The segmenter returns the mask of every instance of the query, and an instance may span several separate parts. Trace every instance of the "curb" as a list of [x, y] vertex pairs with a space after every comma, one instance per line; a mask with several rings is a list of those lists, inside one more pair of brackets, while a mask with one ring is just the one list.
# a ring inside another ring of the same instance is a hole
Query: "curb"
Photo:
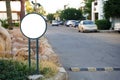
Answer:
[[98, 32], [103, 33], [116, 33], [118, 31], [112, 30], [98, 30]]
[[44, 76], [39, 74], [35, 75], [32, 75], [28, 76], [28, 79], [31, 80], [42, 80], [40, 79], [45, 80], [68, 80], [68, 76], [67, 73], [63, 67], [60, 67], [59, 70], [58, 75], [57, 73], [54, 77], [50, 78], [44, 78]]
[[100, 71], [120, 71], [120, 68], [107, 67], [101, 68], [90, 67], [86, 68], [73, 67], [71, 67], [70, 70], [74, 72], [85, 71], [93, 72]]
[[58, 74], [53, 77], [49, 79], [44, 79], [47, 80], [68, 80], [68, 75], [64, 68], [62, 67], [60, 67], [59, 70]]

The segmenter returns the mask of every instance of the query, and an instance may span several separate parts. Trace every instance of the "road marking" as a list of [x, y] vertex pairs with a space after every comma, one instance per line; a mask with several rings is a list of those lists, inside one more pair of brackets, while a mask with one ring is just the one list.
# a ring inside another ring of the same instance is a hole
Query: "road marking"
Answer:
[[74, 72], [85, 71], [93, 72], [100, 71], [120, 71], [120, 68], [108, 67], [101, 68], [91, 67], [83, 68], [75, 67], [71, 67], [70, 70]]

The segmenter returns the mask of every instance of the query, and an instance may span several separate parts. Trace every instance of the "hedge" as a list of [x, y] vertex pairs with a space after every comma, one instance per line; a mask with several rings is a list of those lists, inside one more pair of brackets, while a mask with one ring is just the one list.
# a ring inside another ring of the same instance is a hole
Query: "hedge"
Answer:
[[[29, 69], [28, 64], [27, 62], [23, 62], [12, 60], [8, 60], [0, 59], [0, 80], [28, 80], [28, 76], [34, 74], [36, 74], [36, 65], [33, 60], [32, 64], [31, 69]], [[40, 72], [44, 77], [48, 78], [53, 76], [58, 73], [58, 67], [53, 63], [49, 61], [41, 61], [40, 64]]]
[[95, 22], [98, 27], [98, 29], [102, 30], [106, 30], [110, 29], [111, 25], [111, 23], [107, 20], [96, 20]]
[[28, 75], [35, 73], [35, 68], [31, 68], [31, 71], [29, 68], [27, 64], [21, 62], [10, 60], [6, 60], [0, 59], [0, 80], [29, 80], [27, 79]]

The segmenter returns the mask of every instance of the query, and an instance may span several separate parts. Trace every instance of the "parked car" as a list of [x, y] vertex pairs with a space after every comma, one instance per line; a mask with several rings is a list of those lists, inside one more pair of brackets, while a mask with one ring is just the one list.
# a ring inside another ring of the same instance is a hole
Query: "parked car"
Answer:
[[69, 27], [73, 27], [74, 24], [76, 20], [69, 20], [65, 22], [65, 26]]
[[78, 31], [81, 32], [92, 31], [97, 32], [98, 29], [97, 26], [93, 21], [89, 20], [83, 20], [79, 23], [78, 27]]
[[65, 23], [62, 21], [58, 21], [59, 25], [63, 25]]
[[56, 20], [52, 20], [52, 26], [58, 26], [59, 24], [60, 23]]
[[80, 20], [76, 20], [73, 25], [73, 27], [76, 27], [74, 28], [78, 27], [78, 26], [80, 22]]
[[114, 30], [119, 32], [120, 34], [120, 23], [115, 23], [115, 25]]

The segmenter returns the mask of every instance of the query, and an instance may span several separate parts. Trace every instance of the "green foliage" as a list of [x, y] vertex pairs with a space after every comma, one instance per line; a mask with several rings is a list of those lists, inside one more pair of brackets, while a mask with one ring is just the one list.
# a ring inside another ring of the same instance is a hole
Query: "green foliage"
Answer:
[[[32, 61], [32, 64], [31, 69], [29, 69], [28, 64], [25, 60], [24, 62], [12, 60], [7, 59], [9, 60], [0, 59], [0, 80], [29, 80], [27, 78], [28, 76], [36, 73], [36, 65], [35, 61]], [[40, 71], [41, 75], [44, 75], [46, 79], [47, 78], [54, 76], [56, 74], [57, 74], [58, 71], [58, 67], [53, 63], [49, 61], [41, 61], [40, 64]]]
[[8, 25], [7, 19], [0, 19], [0, 20], [2, 27], [7, 28], [8, 28], [9, 24]]
[[49, 14], [48, 13], [47, 18], [51, 23], [53, 19], [54, 21], [54, 14]]
[[19, 27], [19, 23], [14, 23], [14, 26]]
[[96, 20], [95, 23], [97, 24], [98, 28], [98, 29], [103, 30], [105, 30], [110, 29], [111, 25], [111, 23], [107, 20]]
[[0, 58], [0, 80], [27, 80], [28, 75], [33, 74], [35, 70], [32, 66], [31, 70], [29, 70], [28, 66], [24, 63], [16, 61], [10, 60], [1, 60]]
[[74, 8], [70, 8], [63, 10], [60, 15], [60, 18], [64, 20], [78, 20], [82, 18], [82, 12], [81, 11]]
[[104, 6], [104, 10], [105, 16], [106, 18], [113, 17], [120, 17], [120, 0], [110, 0], [106, 1], [106, 2]]
[[91, 10], [92, 6], [92, 2], [95, 0], [87, 0], [85, 3], [84, 13], [87, 14], [89, 14], [89, 18], [91, 18], [91, 12], [92, 8]]

